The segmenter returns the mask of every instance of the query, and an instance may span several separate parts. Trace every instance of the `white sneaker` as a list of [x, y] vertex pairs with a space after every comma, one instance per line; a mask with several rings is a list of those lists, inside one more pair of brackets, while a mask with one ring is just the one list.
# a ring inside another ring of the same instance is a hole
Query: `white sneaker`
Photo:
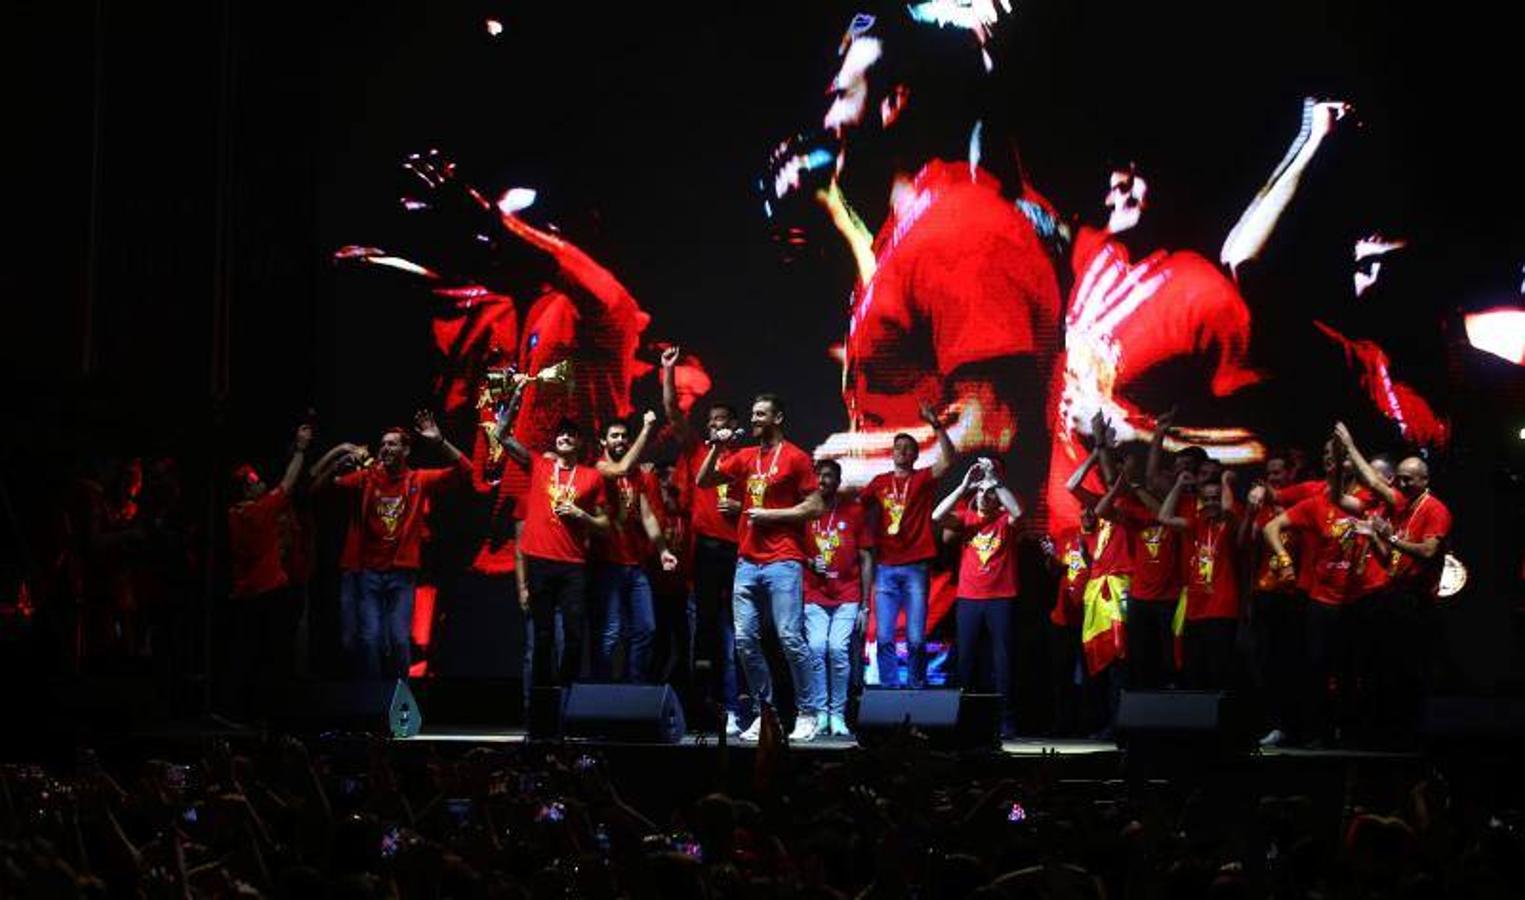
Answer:
[[826, 735], [831, 733], [830, 730], [829, 716], [827, 712], [821, 711], [816, 716], [815, 722], [817, 735]]
[[796, 742], [803, 743], [813, 741], [818, 732], [817, 719], [812, 715], [803, 715], [798, 717], [795, 727], [788, 738], [791, 743]]
[[828, 734], [835, 736], [851, 736], [851, 733], [843, 715], [837, 714], [829, 716], [829, 725]]
[[748, 728], [738, 734], [736, 739], [740, 742], [747, 743], [757, 743], [760, 738], [760, 733], [762, 726], [762, 716], [759, 714]]
[[727, 712], [726, 719], [725, 731], [728, 737], [734, 738], [742, 734], [742, 729], [734, 712]]
[[1279, 729], [1273, 729], [1259, 740], [1259, 746], [1265, 748], [1270, 748], [1279, 747], [1285, 742], [1286, 738], [1285, 734]]

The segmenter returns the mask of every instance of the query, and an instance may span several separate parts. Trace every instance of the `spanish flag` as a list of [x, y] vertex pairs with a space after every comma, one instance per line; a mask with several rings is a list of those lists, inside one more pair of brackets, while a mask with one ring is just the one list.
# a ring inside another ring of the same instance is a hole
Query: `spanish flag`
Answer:
[[1088, 673], [1095, 675], [1117, 660], [1125, 657], [1126, 648], [1123, 627], [1122, 602], [1126, 598], [1129, 586], [1129, 577], [1121, 575], [1094, 576], [1086, 586], [1084, 596], [1084, 616], [1082, 628], [1082, 646]]

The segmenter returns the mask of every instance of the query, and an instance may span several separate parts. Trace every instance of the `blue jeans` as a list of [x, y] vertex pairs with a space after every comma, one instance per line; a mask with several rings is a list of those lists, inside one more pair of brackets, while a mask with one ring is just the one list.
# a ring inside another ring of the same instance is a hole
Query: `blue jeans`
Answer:
[[377, 608], [368, 608], [362, 603], [363, 573], [359, 571], [340, 571], [340, 606], [339, 637], [343, 667], [346, 675], [369, 679], [380, 678], [380, 619]]
[[908, 680], [910, 688], [925, 687], [926, 670], [925, 629], [926, 625], [929, 576], [927, 561], [907, 564], [877, 566], [875, 577], [876, 654], [880, 686], [896, 687], [898, 668], [895, 640], [896, 621], [901, 611], [905, 611], [908, 648]]
[[625, 662], [624, 681], [641, 682], [649, 679], [652, 647], [655, 633], [655, 620], [652, 591], [647, 575], [641, 566], [601, 564], [594, 571], [594, 594], [601, 602], [602, 628], [595, 674], [601, 680], [612, 679], [612, 657], [621, 640], [628, 638]]
[[803, 563], [792, 560], [761, 564], [743, 560], [738, 561], [735, 575], [733, 598], [736, 647], [750, 694], [750, 712], [753, 717], [760, 713], [761, 703], [773, 703], [771, 674], [763, 649], [761, 637], [764, 603], [770, 614], [795, 687], [798, 715], [814, 715], [818, 708], [810, 704], [810, 653], [803, 634]]
[[812, 678], [811, 696], [813, 708], [826, 711], [833, 716], [845, 716], [849, 679], [852, 662], [849, 650], [859, 608], [859, 603], [846, 603], [835, 606], [828, 606], [811, 603], [804, 606], [804, 619], [806, 639], [811, 652]]
[[359, 589], [355, 612], [358, 629], [359, 674], [365, 677], [385, 676], [406, 679], [411, 660], [411, 628], [417, 572], [410, 570], [364, 570], [358, 573]]

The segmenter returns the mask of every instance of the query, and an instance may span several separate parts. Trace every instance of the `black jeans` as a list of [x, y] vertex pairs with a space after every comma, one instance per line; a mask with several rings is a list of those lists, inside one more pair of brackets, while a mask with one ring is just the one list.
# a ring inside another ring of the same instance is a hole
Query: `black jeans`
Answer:
[[720, 703], [735, 711], [736, 699], [728, 685], [736, 685], [732, 596], [737, 559], [737, 544], [700, 535], [696, 537], [694, 556], [695, 632], [692, 651], [694, 663], [694, 695], [705, 706]]
[[1336, 729], [1348, 726], [1354, 688], [1354, 671], [1350, 640], [1350, 609], [1341, 605], [1333, 605], [1311, 600], [1307, 606], [1305, 618], [1306, 667], [1305, 671], [1303, 712], [1306, 717], [1302, 737], [1314, 740], [1327, 740], [1333, 737]]
[[[585, 608], [587, 586], [585, 564], [525, 557], [526, 575], [534, 633], [532, 680], [535, 686], [565, 685], [577, 680], [580, 674], [586, 630]], [[555, 638], [556, 614], [559, 609], [561, 613], [564, 642], [559, 666], [555, 663], [556, 642]]]
[[1001, 696], [1001, 714], [1003, 730], [1011, 728], [1009, 719], [1012, 706], [1009, 698], [1011, 669], [1009, 651], [1011, 639], [1013, 597], [1004, 599], [957, 599], [956, 604], [956, 641], [958, 682], [965, 691], [975, 690], [982, 635], [988, 637], [991, 682], [995, 693]]
[[1172, 624], [1177, 600], [1156, 600], [1131, 597], [1128, 602], [1125, 623], [1127, 650], [1126, 664], [1129, 690], [1159, 690], [1167, 686], [1174, 667], [1174, 639]]
[[1290, 734], [1297, 733], [1300, 723], [1299, 706], [1306, 663], [1304, 649], [1305, 639], [1307, 598], [1299, 592], [1256, 592], [1252, 597], [1252, 622], [1256, 637], [1255, 675], [1263, 698], [1268, 727]]
[[1238, 621], [1234, 619], [1217, 618], [1186, 621], [1183, 632], [1183, 681], [1186, 688], [1193, 690], [1222, 690], [1229, 686], [1233, 668]]

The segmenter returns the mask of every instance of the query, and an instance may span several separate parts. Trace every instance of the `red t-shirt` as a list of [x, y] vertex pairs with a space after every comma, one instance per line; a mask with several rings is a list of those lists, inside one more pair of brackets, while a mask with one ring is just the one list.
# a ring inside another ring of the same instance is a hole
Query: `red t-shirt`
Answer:
[[1450, 423], [1438, 415], [1425, 397], [1412, 387], [1394, 377], [1389, 358], [1381, 346], [1370, 340], [1352, 340], [1323, 322], [1314, 320], [1316, 330], [1343, 352], [1347, 366], [1376, 411], [1395, 424], [1405, 441], [1418, 445], [1444, 447], [1450, 442]]
[[1110, 517], [1101, 518], [1097, 531], [1091, 577], [1099, 577], [1107, 575], [1130, 575], [1134, 572], [1135, 559], [1139, 551], [1136, 545], [1141, 527], [1155, 520], [1153, 514], [1136, 499], [1127, 495], [1120, 495], [1115, 499]]
[[807, 524], [807, 546], [811, 559], [806, 571], [804, 593], [806, 602], [829, 606], [862, 601], [860, 550], [874, 546], [874, 537], [867, 526], [864, 507], [859, 501], [838, 497], [822, 516]]
[[[1255, 537], [1253, 548], [1258, 560], [1252, 585], [1254, 591], [1264, 593], [1290, 593], [1297, 585], [1281, 582], [1279, 572], [1274, 565], [1274, 556], [1263, 541], [1263, 529], [1268, 522], [1285, 511], [1283, 507], [1273, 502], [1266, 502], [1256, 511], [1254, 521]], [[1302, 573], [1296, 567], [1301, 540], [1300, 532], [1290, 527], [1283, 531], [1283, 544], [1292, 558], [1295, 572]]]
[[252, 596], [286, 586], [289, 581], [281, 556], [281, 519], [290, 509], [289, 497], [279, 486], [254, 500], [233, 505], [228, 512], [228, 520], [232, 584], [231, 595], [236, 598]]
[[864, 503], [872, 503], [877, 506], [876, 541], [879, 565], [898, 565], [927, 561], [937, 556], [931, 519], [936, 482], [929, 468], [914, 469], [908, 476], [902, 477], [893, 471], [876, 476], [865, 487], [861, 496]]
[[[1329, 487], [1327, 480], [1305, 480], [1273, 492], [1274, 503], [1285, 510], [1308, 498], [1327, 494]], [[1294, 561], [1312, 558], [1318, 538], [1314, 535], [1298, 530], [1294, 526], [1291, 538], [1283, 541], [1285, 548]], [[1295, 589], [1308, 595], [1313, 588], [1316, 575], [1315, 567], [1298, 565], [1296, 569]]]
[[[697, 474], [710, 447], [701, 442], [695, 442], [685, 447], [677, 459], [675, 476], [681, 485], [682, 503], [690, 512], [693, 531], [695, 535], [735, 544], [737, 540], [737, 518], [719, 513], [718, 500], [732, 496], [730, 491], [742, 489], [739, 484], [728, 483], [713, 487], [697, 486]], [[726, 461], [736, 451], [722, 446], [717, 456], [717, 471], [721, 471]]]
[[738, 525], [740, 558], [760, 564], [782, 561], [804, 561], [808, 558], [805, 548], [804, 522], [751, 524], [746, 511], [755, 507], [770, 509], [790, 508], [798, 504], [817, 489], [818, 484], [810, 457], [793, 443], [782, 441], [766, 451], [754, 446], [738, 450], [729, 456], [719, 470], [724, 477], [742, 487], [742, 510]]
[[1306, 538], [1299, 548], [1299, 566], [1310, 571], [1298, 578], [1300, 587], [1306, 577], [1308, 583], [1307, 592], [1311, 599], [1329, 605], [1341, 605], [1351, 599], [1350, 584], [1352, 567], [1366, 543], [1355, 530], [1357, 519], [1330, 501], [1326, 493], [1317, 493], [1292, 506], [1286, 513], [1289, 521]]
[[[1182, 547], [1181, 534], [1178, 530], [1164, 526], [1156, 521], [1137, 528], [1136, 555], [1133, 562], [1130, 599], [1148, 602], [1177, 602], [1182, 585]], [[1194, 517], [1183, 512], [1184, 517], [1190, 520]]]
[[426, 532], [426, 509], [429, 498], [456, 480], [466, 480], [470, 474], [470, 462], [463, 457], [455, 466], [436, 469], [402, 469], [393, 477], [380, 464], [343, 475], [334, 480], [335, 487], [358, 494], [360, 502], [359, 516], [352, 519], [341, 558], [341, 568], [348, 570], [368, 570], [417, 569], [420, 565], [421, 548]]
[[[1062, 529], [1078, 525], [1079, 504], [1065, 486], [1088, 452], [1074, 423], [1088, 420], [1098, 401], [1114, 404], [1132, 427], [1152, 431], [1161, 396], [1178, 397], [1184, 385], [1201, 392], [1182, 403], [1207, 408], [1261, 380], [1249, 363], [1251, 311], [1234, 283], [1214, 264], [1195, 252], [1158, 250], [1135, 262], [1126, 246], [1100, 229], [1080, 228], [1072, 253], [1074, 280], [1065, 317], [1064, 346], [1051, 389], [1052, 442], [1047, 495], [1053, 527]], [[1249, 434], [1243, 434], [1234, 446], [1248, 449]], [[1195, 373], [1183, 383], [1181, 376], [1183, 365]]]
[[[917, 402], [941, 403], [951, 375], [963, 366], [1014, 356], [1035, 356], [1038, 371], [1047, 372], [1058, 344], [1059, 296], [1055, 272], [1030, 221], [1000, 194], [998, 180], [964, 161], [932, 160], [912, 180], [913, 199], [886, 220], [874, 242], [876, 273], [854, 293], [848, 336], [845, 343], [844, 400], [853, 430], [912, 430], [922, 424]], [[1009, 442], [1015, 422], [987, 422], [978, 442], [995, 448]]]
[[1452, 516], [1446, 505], [1427, 490], [1409, 503], [1394, 523], [1394, 535], [1408, 542], [1420, 543], [1434, 537], [1440, 541], [1440, 550], [1428, 561], [1394, 549], [1389, 560], [1391, 575], [1394, 582], [1419, 591], [1429, 597], [1437, 597], [1444, 564], [1444, 548], [1452, 527]]
[[582, 522], [561, 520], [553, 511], [557, 503], [570, 502], [592, 515], [605, 501], [604, 479], [592, 465], [580, 465], [564, 468], [559, 461], [542, 455], [531, 459], [529, 488], [521, 503], [523, 526], [519, 548], [524, 556], [555, 561], [578, 563], [586, 562], [588, 550], [588, 529]]
[[1077, 528], [1062, 533], [1056, 542], [1056, 549], [1061, 566], [1058, 594], [1055, 606], [1050, 615], [1050, 622], [1061, 627], [1079, 626], [1083, 622], [1084, 592], [1090, 578], [1091, 566], [1094, 556], [1096, 533], [1083, 531]]
[[[1373, 541], [1365, 536], [1358, 536], [1356, 556], [1353, 561], [1352, 573], [1348, 590], [1354, 599], [1369, 595], [1387, 586], [1389, 581], [1388, 560], [1384, 559]], [[1358, 486], [1350, 494], [1361, 502], [1365, 518], [1369, 519], [1373, 516], [1382, 516], [1391, 520], [1405, 508], [1406, 504], [1400, 494], [1396, 513], [1374, 492], [1362, 486]]]
[[610, 521], [609, 535], [596, 538], [593, 544], [593, 559], [617, 565], [640, 565], [653, 550], [641, 517], [640, 498], [644, 495], [653, 513], [661, 507], [655, 476], [636, 467], [624, 476], [604, 480], [604, 490]]
[[962, 531], [960, 568], [956, 595], [961, 599], [982, 600], [1016, 598], [1019, 588], [1016, 557], [1017, 524], [1004, 509], [988, 520], [970, 508], [959, 510], [958, 518]]
[[490, 406], [479, 409], [472, 453], [472, 487], [477, 495], [474, 510], [480, 517], [477, 532], [471, 536], [478, 541], [476, 552], [469, 566], [470, 571], [485, 575], [504, 575], [514, 572], [516, 567], [516, 542], [514, 538], [514, 513], [518, 499], [527, 485], [527, 472], [519, 466], [508, 464], [509, 458], [505, 450], [494, 438], [496, 423], [494, 411]]
[[1184, 533], [1187, 569], [1185, 583], [1187, 595], [1186, 618], [1192, 620], [1237, 618], [1239, 613], [1239, 585], [1236, 548], [1238, 521], [1234, 514], [1226, 514], [1216, 519], [1194, 517]]
[[681, 595], [686, 598], [692, 579], [694, 550], [693, 529], [687, 512], [680, 508], [669, 511], [664, 504], [653, 500], [653, 511], [660, 522], [666, 546], [678, 559], [678, 566], [670, 571], [664, 570], [657, 559], [648, 559], [648, 575], [655, 595], [662, 597]]

